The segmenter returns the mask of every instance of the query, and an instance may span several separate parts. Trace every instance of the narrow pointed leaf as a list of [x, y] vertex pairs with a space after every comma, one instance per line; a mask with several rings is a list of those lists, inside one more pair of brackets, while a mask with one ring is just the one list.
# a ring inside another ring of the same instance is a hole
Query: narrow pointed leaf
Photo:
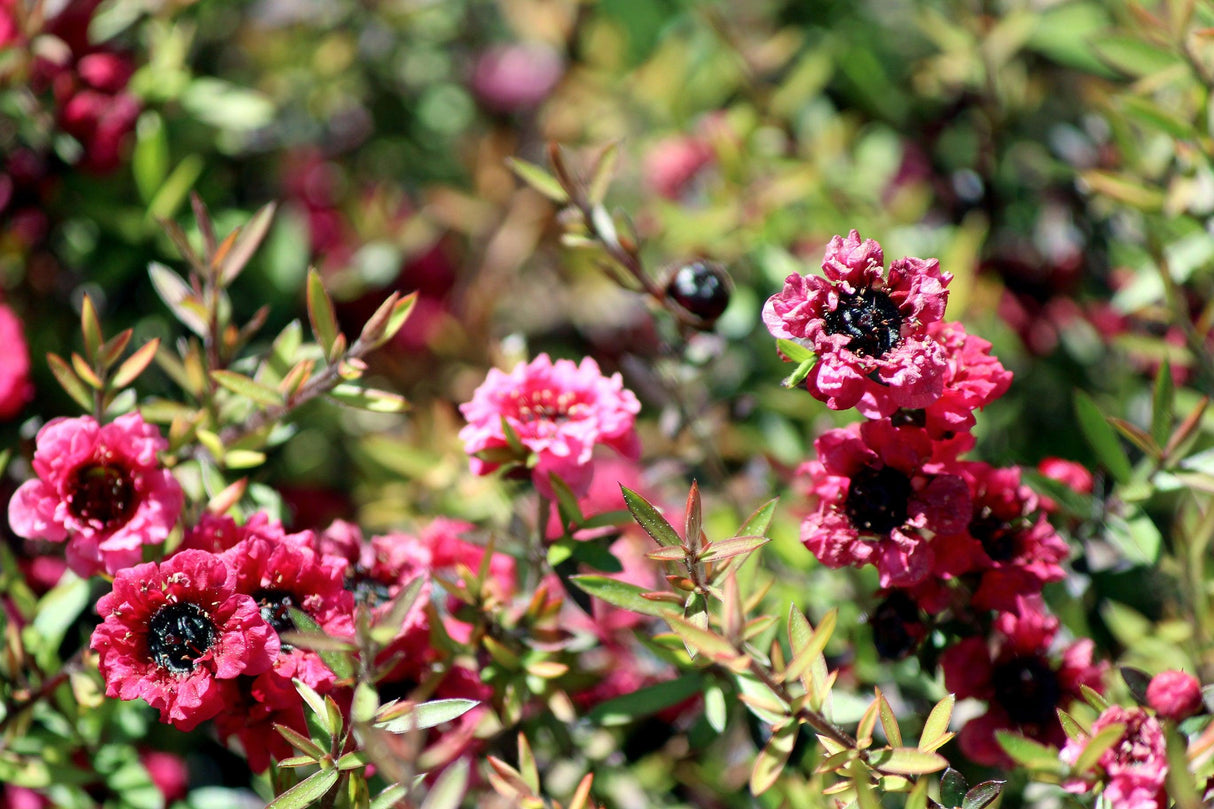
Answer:
[[224, 370], [215, 370], [211, 372], [212, 379], [223, 387], [266, 407], [278, 406], [284, 403], [281, 393], [275, 389], [261, 384], [248, 377], [232, 371]]
[[693, 480], [687, 499], [685, 511], [685, 544], [693, 551], [697, 551], [701, 547], [702, 513], [701, 499], [697, 482]]
[[460, 758], [448, 767], [439, 777], [419, 809], [458, 809], [467, 789], [469, 770], [469, 763], [467, 758]]
[[775, 508], [778, 503], [778, 497], [766, 502], [752, 513], [737, 531], [736, 536], [765, 536], [774, 516]]
[[270, 202], [257, 211], [245, 226], [240, 229], [230, 249], [219, 265], [218, 276], [222, 286], [227, 287], [239, 276], [266, 236], [276, 210], [276, 202]]
[[52, 353], [47, 355], [47, 363], [59, 384], [80, 407], [86, 410], [91, 410], [93, 406], [93, 396], [65, 360]]
[[955, 702], [955, 695], [949, 694], [936, 705], [930, 713], [924, 725], [919, 744], [918, 749], [922, 751], [931, 751], [940, 746], [942, 737], [946, 734]]
[[292, 787], [268, 804], [266, 809], [302, 809], [312, 804], [322, 797], [338, 780], [340, 773], [336, 768], [331, 767], [317, 772]]
[[961, 805], [962, 809], [991, 809], [999, 800], [1007, 781], [989, 780], [976, 785], [967, 792]]
[[678, 607], [667, 602], [650, 600], [643, 597], [646, 589], [617, 579], [596, 575], [579, 575], [571, 577], [571, 581], [583, 591], [612, 605], [632, 612], [655, 617], [664, 617], [678, 613]]
[[660, 682], [603, 702], [593, 708], [586, 717], [589, 721], [604, 727], [626, 725], [639, 718], [651, 715], [663, 709], [677, 704], [699, 693], [702, 686], [702, 677], [698, 672], [692, 672], [676, 679]]
[[1130, 462], [1118, 439], [1117, 434], [1091, 397], [1081, 391], [1075, 391], [1075, 408], [1081, 429], [1100, 461], [1119, 482], [1128, 482], [1132, 474]]
[[877, 751], [870, 758], [870, 763], [884, 772], [889, 772], [908, 775], [917, 774], [925, 774], [939, 771], [948, 766], [947, 760], [939, 754], [934, 752], [926, 752], [919, 749], [902, 747]]
[[717, 562], [752, 552], [770, 541], [767, 537], [759, 536], [737, 536], [712, 542], [708, 548], [698, 559], [703, 562]]
[[306, 286], [309, 318], [315, 336], [326, 356], [331, 356], [332, 350], [336, 343], [339, 332], [332, 302], [317, 271], [313, 268], [309, 270]]
[[383, 730], [398, 734], [435, 727], [458, 718], [480, 704], [477, 700], [452, 698], [429, 701], [415, 705], [412, 711], [407, 714], [390, 720], [377, 722], [375, 726]]
[[641, 495], [621, 485], [621, 490], [626, 506], [640, 526], [660, 545], [667, 546], [681, 546], [682, 541], [675, 530], [661, 515], [657, 509]]
[[126, 387], [137, 379], [154, 359], [159, 346], [159, 338], [153, 338], [137, 350], [118, 367], [111, 381], [113, 387], [119, 389]]
[[1153, 388], [1151, 426], [1150, 433], [1159, 446], [1166, 444], [1171, 428], [1173, 418], [1174, 396], [1175, 392], [1170, 365], [1166, 356], [1159, 367]]
[[750, 791], [754, 795], [761, 795], [776, 783], [781, 775], [795, 744], [798, 726], [796, 722], [789, 722], [775, 731], [755, 760], [749, 782]]
[[104, 340], [99, 320], [91, 297], [86, 294], [83, 298], [81, 318], [81, 324], [84, 341], [85, 353], [91, 363], [95, 361], [99, 350]]
[[511, 157], [507, 159], [507, 164], [514, 173], [527, 184], [550, 199], [561, 204], [568, 202], [568, 195], [557, 179], [539, 166], [518, 158]]
[[1124, 723], [1113, 723], [1103, 728], [1098, 732], [1087, 742], [1077, 758], [1074, 765], [1075, 771], [1084, 772], [1096, 765], [1102, 755], [1119, 741], [1125, 731], [1126, 727]]

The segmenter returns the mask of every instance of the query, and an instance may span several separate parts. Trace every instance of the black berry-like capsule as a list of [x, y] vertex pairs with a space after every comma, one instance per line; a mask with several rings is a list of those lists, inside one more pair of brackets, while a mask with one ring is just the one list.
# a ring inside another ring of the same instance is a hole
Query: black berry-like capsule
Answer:
[[714, 261], [697, 260], [681, 266], [672, 273], [666, 287], [666, 295], [681, 307], [701, 320], [710, 323], [718, 318], [728, 306], [732, 285], [728, 274], [722, 265]]

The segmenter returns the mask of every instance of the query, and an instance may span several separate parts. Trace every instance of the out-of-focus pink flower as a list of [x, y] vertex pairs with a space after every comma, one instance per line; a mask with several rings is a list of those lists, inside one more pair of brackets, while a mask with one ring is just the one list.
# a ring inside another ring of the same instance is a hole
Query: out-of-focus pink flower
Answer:
[[8, 420], [18, 415], [27, 402], [33, 397], [33, 387], [30, 381], [30, 358], [21, 322], [8, 306], [0, 304], [0, 344], [5, 347], [0, 357], [0, 420]]
[[[0, 808], [5, 809], [45, 809], [52, 805], [49, 798], [29, 788], [5, 785], [0, 792]], [[0, 26], [4, 15], [0, 11]]]
[[1180, 670], [1167, 670], [1153, 677], [1148, 686], [1146, 694], [1148, 704], [1162, 718], [1179, 721], [1199, 713], [1204, 709], [1200, 683], [1194, 676]]
[[963, 530], [971, 510], [969, 490], [964, 479], [950, 470], [950, 465], [933, 456], [934, 444], [923, 429], [915, 427], [895, 427], [886, 419], [828, 431], [815, 441], [818, 458], [801, 467], [810, 479], [810, 494], [816, 501], [816, 509], [801, 524], [801, 540], [822, 564], [832, 567], [876, 565], [882, 587], [902, 587], [917, 584], [928, 576], [936, 562], [930, 538]]
[[55, 419], [44, 426], [37, 435], [33, 467], [39, 478], [23, 483], [9, 503], [9, 518], [13, 531], [23, 537], [60, 542], [68, 540], [67, 559], [72, 570], [84, 578], [100, 572], [113, 573], [140, 562], [144, 544], [162, 544], [178, 520], [183, 502], [183, 490], [168, 470], [160, 468], [156, 453], [168, 447], [166, 440], [135, 411], [102, 426], [90, 417]]
[[564, 63], [559, 53], [550, 46], [539, 42], [521, 42], [494, 46], [480, 56], [474, 69], [471, 83], [475, 93], [484, 105], [494, 111], [504, 113], [520, 112], [538, 106], [553, 90], [564, 72]]
[[90, 647], [99, 654], [99, 669], [106, 682], [106, 695], [126, 700], [141, 698], [161, 712], [161, 720], [187, 731], [222, 711], [228, 702], [232, 679], [243, 674], [254, 675], [267, 670], [279, 652], [279, 637], [262, 616], [253, 598], [235, 592], [235, 579], [221, 558], [203, 551], [188, 551], [176, 555], [161, 564], [145, 563], [118, 572], [112, 590], [98, 601], [97, 609], [104, 622], [93, 631]]
[[1087, 468], [1075, 462], [1055, 457], [1049, 457], [1041, 461], [1038, 465], [1038, 471], [1046, 477], [1063, 483], [1080, 494], [1090, 494], [1093, 489], [1093, 476]]
[[[1112, 809], [1159, 809], [1168, 805], [1165, 784], [1168, 769], [1164, 734], [1158, 720], [1140, 708], [1128, 709], [1112, 704], [1090, 726], [1093, 735], [1112, 725], [1124, 725], [1125, 729], [1119, 740], [1102, 754], [1093, 773], [1083, 774], [1064, 783], [1064, 788], [1073, 793], [1081, 794], [1092, 791], [1099, 782], [1104, 784], [1102, 795]], [[1090, 737], [1082, 733], [1078, 738], [1069, 740], [1059, 755], [1062, 760], [1073, 766]]]
[[[510, 451], [510, 443], [502, 424], [508, 424], [526, 451], [535, 454], [537, 461], [530, 474], [537, 489], [546, 496], [554, 497], [548, 475], [556, 474], [579, 496], [587, 491], [593, 476], [593, 454], [596, 446], [605, 445], [632, 459], [641, 453], [634, 420], [641, 407], [634, 393], [624, 388], [620, 373], [605, 378], [593, 358], [584, 358], [579, 365], [564, 359], [554, 362], [543, 353], [530, 363], [520, 363], [508, 374], [492, 368], [470, 401], [459, 407], [468, 423], [459, 433], [475, 474], [486, 475], [497, 469]], [[525, 456], [513, 460], [525, 461]]]
[[808, 391], [837, 411], [855, 407], [868, 418], [884, 418], [900, 409], [924, 409], [941, 398], [949, 368], [944, 346], [928, 332], [928, 325], [943, 318], [951, 275], [941, 272], [938, 261], [907, 257], [894, 261], [886, 274], [882, 249], [873, 239], [861, 240], [858, 231], [852, 230], [846, 239], [836, 235], [828, 245], [822, 265], [825, 276], [788, 275], [783, 290], [769, 298], [763, 309], [763, 321], [774, 337], [800, 341], [815, 353], [817, 360], [806, 381]]
[[996, 731], [1009, 729], [1046, 744], [1062, 745], [1066, 738], [1055, 711], [1082, 697], [1081, 685], [1103, 692], [1102, 678], [1107, 664], [1092, 664], [1093, 642], [1088, 639], [1077, 641], [1055, 655], [1049, 651], [1060, 627], [1057, 617], [1046, 614], [1039, 598], [1019, 599], [1017, 612], [1003, 612], [996, 618], [993, 642], [977, 637], [965, 639], [944, 651], [940, 660], [946, 687], [959, 699], [976, 698], [988, 702], [988, 712], [967, 722], [958, 739], [962, 750], [971, 760], [984, 765], [1007, 765], [1011, 762], [996, 741]]
[[162, 751], [144, 749], [139, 752], [139, 756], [152, 781], [164, 796], [166, 806], [178, 800], [184, 799], [188, 793], [189, 777], [186, 762], [178, 755]]
[[678, 135], [660, 140], [651, 146], [644, 159], [644, 183], [657, 194], [668, 199], [679, 199], [701, 170], [714, 161], [715, 154], [711, 146], [703, 139], [688, 135]]

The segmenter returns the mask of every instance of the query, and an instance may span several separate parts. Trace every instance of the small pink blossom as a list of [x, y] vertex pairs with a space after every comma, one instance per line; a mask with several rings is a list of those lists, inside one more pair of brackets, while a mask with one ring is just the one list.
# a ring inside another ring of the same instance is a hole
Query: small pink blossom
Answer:
[[[1168, 767], [1164, 734], [1158, 720], [1141, 708], [1128, 709], [1112, 704], [1091, 724], [1092, 735], [1111, 725], [1124, 725], [1125, 729], [1117, 742], [1100, 756], [1093, 773], [1083, 773], [1063, 784], [1071, 793], [1087, 793], [1103, 782], [1103, 797], [1112, 809], [1159, 809], [1168, 805], [1165, 788]], [[1069, 740], [1060, 753], [1060, 759], [1073, 766], [1090, 738], [1082, 733], [1078, 738]]]
[[806, 380], [807, 390], [834, 410], [856, 407], [868, 418], [884, 418], [901, 408], [922, 410], [942, 397], [948, 362], [944, 346], [928, 332], [928, 325], [943, 318], [951, 275], [941, 272], [938, 261], [907, 257], [894, 261], [886, 274], [881, 246], [871, 239], [861, 241], [858, 231], [852, 230], [846, 238], [835, 236], [828, 245], [822, 265], [824, 276], [789, 275], [781, 292], [770, 297], [763, 308], [763, 321], [773, 336], [801, 342], [815, 353], [817, 361]]
[[1148, 686], [1146, 694], [1148, 704], [1162, 718], [1179, 721], [1199, 713], [1204, 709], [1200, 683], [1194, 676], [1180, 670], [1167, 670], [1153, 677]]
[[17, 416], [32, 397], [34, 391], [30, 379], [30, 357], [21, 322], [11, 308], [0, 303], [0, 345], [4, 345], [4, 351], [0, 353], [0, 420], [8, 420]]
[[135, 411], [101, 426], [92, 417], [58, 418], [46, 424], [36, 436], [36, 449], [32, 464], [38, 478], [23, 483], [9, 502], [9, 518], [13, 531], [23, 537], [57, 542], [68, 541], [67, 560], [72, 570], [84, 578], [102, 572], [113, 574], [140, 562], [144, 544], [162, 544], [177, 522], [183, 503], [182, 489], [170, 472], [159, 465], [157, 453], [167, 448], [167, 441]]
[[886, 419], [828, 431], [815, 441], [818, 458], [801, 468], [810, 477], [811, 495], [817, 501], [816, 508], [801, 524], [802, 543], [827, 567], [876, 565], [882, 588], [912, 586], [931, 574], [935, 560], [931, 537], [963, 530], [971, 508], [966, 480], [951, 471], [949, 464], [933, 457], [935, 446], [924, 430], [914, 427], [895, 427]]
[[593, 476], [593, 448], [603, 444], [632, 459], [641, 452], [634, 421], [641, 405], [634, 394], [625, 388], [619, 373], [604, 377], [594, 359], [584, 358], [579, 365], [564, 359], [554, 362], [544, 353], [529, 363], [520, 363], [508, 374], [492, 368], [470, 401], [459, 407], [468, 423], [459, 433], [475, 474], [486, 475], [497, 469], [511, 449], [503, 424], [505, 420], [524, 448], [538, 459], [530, 473], [536, 488], [547, 497], [554, 496], [548, 475], [557, 474], [578, 496], [586, 492]]
[[517, 42], [495, 46], [481, 55], [476, 64], [472, 78], [472, 87], [478, 98], [491, 110], [502, 113], [520, 112], [538, 106], [554, 89], [564, 73], [564, 63], [559, 53], [549, 45], [541, 42]]

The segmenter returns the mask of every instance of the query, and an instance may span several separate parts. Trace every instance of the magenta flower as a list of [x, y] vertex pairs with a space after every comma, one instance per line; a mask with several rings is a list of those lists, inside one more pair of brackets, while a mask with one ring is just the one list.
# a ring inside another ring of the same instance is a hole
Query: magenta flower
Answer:
[[1046, 583], [1062, 580], [1066, 574], [1061, 564], [1069, 554], [1069, 546], [1057, 533], [1040, 510], [1037, 495], [1021, 483], [1020, 468], [996, 468], [980, 462], [960, 462], [957, 469], [969, 486], [972, 503], [971, 518], [961, 533], [936, 537], [937, 562], [935, 573], [945, 577], [967, 577], [973, 594], [970, 605], [981, 610], [1015, 610], [1018, 597], [1038, 594]]
[[[7, 306], [0, 303], [0, 344], [6, 348], [0, 355], [0, 420], [7, 420], [16, 417], [25, 405], [32, 397], [34, 391], [30, 379], [30, 357], [21, 322], [13, 311]], [[0, 210], [5, 206], [0, 200]]]
[[769, 298], [763, 310], [763, 322], [775, 337], [799, 341], [816, 353], [817, 361], [806, 380], [807, 390], [834, 410], [856, 407], [869, 419], [890, 416], [899, 408], [922, 409], [942, 397], [948, 364], [944, 346], [928, 332], [928, 325], [943, 318], [951, 275], [940, 271], [938, 261], [907, 257], [893, 262], [885, 275], [882, 248], [872, 239], [861, 241], [858, 231], [852, 230], [846, 239], [836, 235], [828, 245], [822, 265], [826, 277], [789, 274], [783, 290]]
[[811, 478], [811, 495], [816, 501], [816, 510], [802, 521], [801, 540], [820, 562], [829, 567], [875, 565], [880, 573], [880, 587], [906, 587], [923, 581], [933, 569], [934, 560], [931, 537], [963, 530], [971, 508], [966, 482], [951, 470], [951, 459], [933, 459], [934, 444], [922, 428], [894, 426], [886, 419], [828, 431], [815, 440], [818, 459], [803, 466]]
[[1175, 721], [1179, 721], [1202, 712], [1204, 708], [1200, 683], [1193, 675], [1177, 670], [1166, 670], [1152, 678], [1146, 691], [1147, 703], [1161, 717]]
[[[553, 495], [548, 475], [557, 474], [577, 495], [585, 494], [593, 475], [593, 450], [603, 444], [630, 458], [639, 456], [640, 448], [634, 422], [641, 405], [633, 393], [624, 388], [620, 374], [604, 377], [594, 359], [584, 358], [579, 365], [564, 359], [553, 362], [543, 353], [528, 364], [519, 364], [508, 374], [492, 368], [472, 399], [459, 407], [468, 423], [459, 433], [476, 475], [493, 473], [506, 459], [511, 447], [502, 423], [507, 422], [526, 451], [537, 458], [531, 473], [536, 488], [548, 498]], [[511, 460], [526, 461], [526, 456]]]
[[962, 750], [969, 759], [984, 765], [1007, 765], [1011, 762], [996, 741], [997, 730], [1012, 730], [1043, 743], [1061, 745], [1066, 738], [1055, 712], [1082, 698], [1082, 684], [1103, 692], [1102, 679], [1106, 664], [1092, 664], [1093, 641], [1086, 639], [1077, 641], [1056, 654], [1050, 651], [1059, 629], [1059, 619], [1045, 613], [1039, 599], [1019, 599], [1017, 612], [1003, 612], [996, 618], [993, 642], [977, 637], [966, 638], [946, 650], [940, 658], [946, 686], [958, 699], [975, 698], [988, 702], [988, 712], [967, 722], [958, 739]]
[[99, 655], [99, 669], [106, 682], [106, 695], [126, 700], [141, 698], [161, 712], [161, 720], [186, 731], [217, 715], [228, 703], [232, 680], [241, 674], [255, 675], [268, 670], [279, 651], [279, 638], [262, 616], [252, 598], [235, 592], [235, 579], [220, 557], [191, 549], [160, 563], [144, 563], [118, 572], [111, 592], [101, 598], [96, 607], [104, 622], [93, 631], [90, 645]]
[[[1096, 773], [1082, 775], [1063, 784], [1071, 793], [1084, 793], [1092, 791], [1100, 781], [1104, 784], [1103, 797], [1112, 809], [1158, 809], [1168, 805], [1165, 787], [1168, 766], [1164, 734], [1158, 720], [1141, 708], [1128, 709], [1112, 704], [1091, 725], [1093, 735], [1112, 725], [1124, 725], [1125, 729], [1118, 742], [1102, 754], [1096, 766]], [[1062, 760], [1073, 765], [1090, 737], [1081, 735], [1068, 741], [1059, 756]]]
[[1004, 394], [1009, 388], [1013, 374], [1004, 368], [998, 359], [990, 354], [991, 344], [982, 338], [968, 334], [960, 323], [937, 321], [928, 324], [927, 335], [943, 346], [947, 364], [944, 372], [942, 396], [921, 411], [916, 410], [902, 411], [894, 420], [902, 416], [913, 423], [921, 424], [934, 439], [949, 439], [955, 435], [971, 431], [975, 423], [974, 411], [983, 408]]
[[158, 464], [157, 453], [167, 447], [167, 441], [135, 411], [102, 426], [90, 417], [55, 419], [44, 426], [37, 435], [33, 467], [39, 478], [23, 483], [9, 502], [9, 518], [13, 531], [22, 537], [60, 542], [67, 540], [67, 561], [72, 570], [84, 578], [102, 572], [113, 574], [141, 561], [144, 544], [162, 544], [176, 524], [183, 502], [183, 493], [175, 478]]

